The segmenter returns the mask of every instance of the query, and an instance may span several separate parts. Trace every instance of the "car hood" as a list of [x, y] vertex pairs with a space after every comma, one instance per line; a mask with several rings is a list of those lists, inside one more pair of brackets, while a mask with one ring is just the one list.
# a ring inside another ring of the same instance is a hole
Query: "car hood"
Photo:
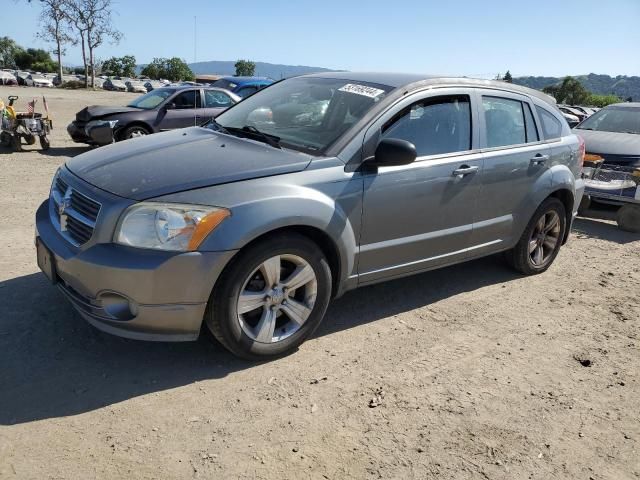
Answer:
[[66, 166], [73, 173], [94, 186], [119, 196], [137, 200], [143, 200], [159, 196], [202, 187], [304, 170], [313, 158], [305, 153], [278, 149], [259, 142], [221, 134], [205, 128], [193, 127], [133, 139], [92, 150], [67, 161]]
[[585, 141], [586, 152], [603, 156], [606, 160], [613, 159], [617, 159], [616, 163], [621, 163], [640, 162], [640, 135], [614, 132], [595, 131], [582, 129], [574, 129], [573, 132], [577, 135], [581, 136]]
[[89, 106], [83, 109], [76, 114], [76, 120], [86, 122], [91, 120], [100, 118], [114, 114], [120, 113], [135, 112], [141, 112], [142, 110], [137, 108], [131, 107], [117, 107], [101, 106], [95, 105], [93, 106]]

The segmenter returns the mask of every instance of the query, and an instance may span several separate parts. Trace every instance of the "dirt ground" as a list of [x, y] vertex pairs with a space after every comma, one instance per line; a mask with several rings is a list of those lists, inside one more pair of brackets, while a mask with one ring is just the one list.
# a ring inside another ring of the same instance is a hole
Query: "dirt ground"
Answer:
[[64, 128], [76, 112], [88, 104], [128, 102], [129, 94], [0, 87], [0, 98], [17, 92], [21, 105], [45, 92], [55, 122], [51, 150], [45, 155], [35, 146], [20, 154], [0, 149], [0, 460], [0, 479], [180, 478], [323, 479], [377, 478], [462, 479], [640, 479], [640, 236], [622, 232], [608, 219], [613, 212], [603, 209], [576, 221], [573, 236], [545, 275], [523, 278], [510, 271], [499, 258], [491, 258], [351, 292], [333, 303], [319, 332], [297, 352], [284, 359], [258, 364], [237, 360], [203, 335], [198, 342], [180, 344], [136, 342], [103, 334], [85, 323], [37, 269], [33, 244], [34, 212], [48, 194], [52, 173], [67, 159], [86, 150], [69, 139]]

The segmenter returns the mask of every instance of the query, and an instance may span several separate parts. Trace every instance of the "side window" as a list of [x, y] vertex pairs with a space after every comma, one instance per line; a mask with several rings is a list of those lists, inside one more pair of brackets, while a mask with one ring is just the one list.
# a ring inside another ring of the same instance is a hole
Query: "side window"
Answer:
[[249, 87], [244, 87], [240, 89], [237, 93], [240, 97], [245, 98], [250, 95], [256, 92], [259, 89], [255, 86], [247, 86]]
[[545, 109], [536, 105], [536, 109], [539, 116], [541, 120], [543, 133], [546, 140], [560, 138], [562, 130], [562, 125], [560, 121], [552, 114]]
[[488, 148], [513, 145], [517, 145], [526, 143], [526, 131], [523, 105], [520, 101], [503, 98], [483, 96], [482, 102], [485, 118], [487, 145]]
[[189, 109], [200, 108], [202, 107], [201, 103], [200, 94], [198, 90], [189, 90], [181, 93], [175, 96], [172, 101], [176, 105], [176, 109]]
[[526, 131], [526, 139], [527, 143], [532, 142], [536, 142], [540, 140], [538, 132], [532, 112], [528, 103], [524, 103], [524, 108]]
[[216, 108], [227, 107], [233, 104], [233, 102], [230, 97], [226, 94], [222, 92], [213, 90], [205, 90], [204, 95], [205, 107], [210, 108]]
[[468, 96], [457, 96], [430, 98], [414, 104], [403, 110], [388, 122], [382, 129], [382, 138], [396, 138], [406, 140], [414, 144], [416, 148], [418, 156], [424, 156], [466, 151], [471, 149], [471, 118], [470, 101]]

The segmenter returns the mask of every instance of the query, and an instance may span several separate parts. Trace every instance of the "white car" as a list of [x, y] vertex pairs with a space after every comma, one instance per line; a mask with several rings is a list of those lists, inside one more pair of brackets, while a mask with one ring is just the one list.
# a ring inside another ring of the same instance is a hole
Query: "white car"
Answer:
[[53, 88], [54, 86], [52, 80], [41, 75], [29, 74], [25, 80], [25, 85], [35, 87], [40, 87]]
[[137, 93], [147, 93], [147, 89], [143, 83], [142, 82], [134, 81], [128, 81], [124, 83], [127, 87], [127, 91]]

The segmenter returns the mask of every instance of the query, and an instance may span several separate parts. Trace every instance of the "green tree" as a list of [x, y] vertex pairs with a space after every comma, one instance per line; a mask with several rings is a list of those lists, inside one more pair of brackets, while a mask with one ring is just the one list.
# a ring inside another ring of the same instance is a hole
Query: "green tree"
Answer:
[[511, 74], [509, 70], [508, 69], [503, 78], [503, 80], [504, 82], [511, 83], [513, 82], [513, 79]]
[[33, 70], [45, 72], [52, 72], [58, 70], [58, 65], [51, 58], [50, 54], [46, 50], [29, 48], [25, 50], [20, 49], [15, 54], [15, 63], [18, 68], [24, 70]]
[[543, 88], [543, 92], [553, 96], [558, 103], [565, 103], [571, 105], [579, 105], [587, 103], [590, 93], [576, 78], [569, 76], [565, 77], [560, 85], [554, 85]]
[[255, 74], [255, 70], [256, 66], [255, 63], [249, 60], [245, 60], [239, 59], [235, 64], [236, 73], [234, 74], [237, 76], [252, 76]]
[[103, 62], [102, 67], [102, 71], [114, 76], [129, 77], [135, 77], [136, 61], [134, 56], [130, 55], [126, 55], [122, 57], [112, 57]]
[[170, 58], [155, 58], [141, 70], [141, 75], [154, 79], [166, 79], [171, 81], [188, 80], [192, 80], [195, 78], [193, 73], [184, 60], [177, 57]]
[[22, 48], [12, 39], [6, 36], [0, 38], [0, 67], [5, 68], [15, 68], [16, 64], [15, 57], [18, 52], [22, 51]]
[[617, 103], [621, 102], [621, 99], [615, 95], [602, 95], [590, 94], [587, 99], [585, 103], [590, 106], [600, 107], [601, 108], [611, 104]]
[[185, 61], [177, 57], [172, 57], [165, 62], [166, 69], [165, 78], [166, 78], [172, 81], [176, 81], [183, 80], [187, 81], [194, 80], [195, 76]]

